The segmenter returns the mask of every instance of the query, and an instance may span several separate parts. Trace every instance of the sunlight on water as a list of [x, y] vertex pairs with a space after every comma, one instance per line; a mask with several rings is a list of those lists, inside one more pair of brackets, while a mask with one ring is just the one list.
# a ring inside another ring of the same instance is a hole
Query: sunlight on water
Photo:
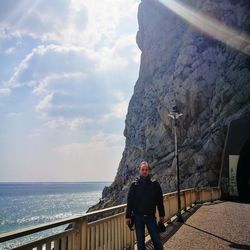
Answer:
[[[2, 233], [40, 224], [59, 220], [84, 213], [91, 206], [98, 202], [101, 197], [102, 189], [110, 184], [105, 182], [103, 183], [66, 183], [62, 184], [54, 183], [49, 183], [46, 189], [46, 183], [32, 184], [8, 184], [8, 185], [0, 183], [0, 233]], [[48, 230], [42, 233], [34, 234], [28, 237], [23, 237], [17, 240], [5, 243], [6, 244], [0, 244], [0, 250], [10, 248], [21, 244], [24, 242], [29, 242], [42, 237], [65, 230], [65, 226], [61, 226], [52, 230]]]

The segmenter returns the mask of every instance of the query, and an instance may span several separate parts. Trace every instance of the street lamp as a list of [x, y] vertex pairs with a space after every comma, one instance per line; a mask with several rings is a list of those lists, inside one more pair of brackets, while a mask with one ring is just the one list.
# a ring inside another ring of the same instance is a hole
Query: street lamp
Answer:
[[180, 182], [179, 165], [178, 149], [177, 136], [177, 119], [183, 115], [182, 113], [179, 113], [176, 106], [174, 106], [172, 110], [168, 116], [172, 118], [174, 122], [174, 130], [175, 144], [175, 148], [176, 166], [177, 182], [178, 200], [178, 206], [177, 221], [180, 222], [184, 222], [184, 221], [181, 214], [181, 205], [180, 188]]

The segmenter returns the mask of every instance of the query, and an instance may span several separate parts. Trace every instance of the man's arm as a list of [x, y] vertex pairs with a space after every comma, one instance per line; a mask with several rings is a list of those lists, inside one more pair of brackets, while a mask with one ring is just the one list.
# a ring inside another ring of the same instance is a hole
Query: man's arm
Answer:
[[155, 184], [157, 196], [157, 207], [159, 214], [160, 220], [164, 221], [163, 220], [165, 215], [165, 211], [163, 201], [163, 197], [162, 190], [159, 183], [157, 182], [159, 181], [155, 181]]
[[127, 203], [126, 214], [126, 218], [131, 218], [132, 216], [133, 207], [134, 201], [134, 183], [132, 183], [129, 190], [127, 198]]

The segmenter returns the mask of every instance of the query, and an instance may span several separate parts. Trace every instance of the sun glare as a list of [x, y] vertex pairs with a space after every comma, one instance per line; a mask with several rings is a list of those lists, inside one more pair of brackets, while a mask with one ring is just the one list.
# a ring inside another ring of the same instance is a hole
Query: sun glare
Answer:
[[213, 18], [205, 14], [192, 9], [189, 7], [174, 0], [159, 0], [162, 4], [172, 11], [197, 28], [203, 32], [216, 39], [221, 41], [226, 44], [250, 56], [250, 37], [246, 34], [242, 34], [235, 30], [226, 26]]

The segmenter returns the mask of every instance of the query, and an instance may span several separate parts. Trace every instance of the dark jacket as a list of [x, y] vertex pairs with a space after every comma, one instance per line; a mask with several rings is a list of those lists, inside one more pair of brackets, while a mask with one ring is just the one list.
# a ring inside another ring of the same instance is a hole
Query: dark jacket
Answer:
[[150, 215], [154, 215], [156, 211], [156, 207], [157, 207], [159, 214], [160, 217], [164, 217], [165, 213], [163, 204], [163, 200], [162, 191], [160, 185], [157, 181], [152, 181], [149, 176], [147, 178], [143, 178], [141, 177], [132, 183], [129, 190], [127, 199], [127, 203], [126, 218], [131, 218], [132, 213], [133, 214]]

